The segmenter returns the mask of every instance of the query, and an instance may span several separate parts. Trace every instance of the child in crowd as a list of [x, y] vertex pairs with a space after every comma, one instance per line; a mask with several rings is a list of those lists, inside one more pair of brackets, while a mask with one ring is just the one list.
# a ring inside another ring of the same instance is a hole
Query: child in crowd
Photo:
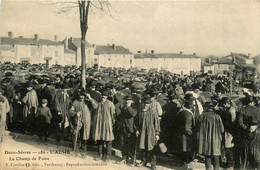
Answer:
[[42, 141], [42, 136], [44, 136], [44, 144], [48, 145], [47, 144], [47, 140], [50, 128], [51, 118], [52, 120], [52, 115], [50, 110], [47, 106], [48, 101], [46, 100], [48, 99], [42, 99], [42, 106], [38, 108], [37, 115], [37, 119], [38, 133], [40, 140], [41, 143]]

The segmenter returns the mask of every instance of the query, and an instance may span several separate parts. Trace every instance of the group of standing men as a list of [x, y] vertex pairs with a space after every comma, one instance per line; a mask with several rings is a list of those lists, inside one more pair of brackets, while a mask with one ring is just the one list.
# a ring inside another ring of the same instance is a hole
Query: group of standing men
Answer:
[[[112, 152], [112, 142], [115, 138], [120, 141], [123, 158], [119, 163], [126, 163], [130, 160], [132, 165], [136, 165], [135, 160], [137, 155], [141, 155], [140, 159], [143, 160], [136, 166], [145, 166], [150, 158], [151, 169], [156, 169], [156, 156], [159, 150], [159, 143], [164, 141], [167, 147], [174, 152], [181, 163], [179, 167], [183, 169], [188, 169], [188, 163], [195, 159], [196, 155], [204, 155], [206, 169], [211, 169], [211, 160], [215, 169], [219, 169], [223, 157], [226, 157], [227, 167], [260, 169], [260, 149], [259, 144], [260, 137], [258, 127], [260, 121], [259, 110], [256, 106], [253, 96], [247, 95], [241, 101], [243, 107], [240, 108], [234, 107], [229, 97], [224, 97], [220, 94], [211, 97], [211, 100], [206, 102], [199, 94], [199, 90], [186, 91], [184, 96], [183, 91], [184, 87], [177, 83], [170, 89], [166, 83], [164, 88], [157, 81], [146, 87], [146, 91], [142, 92], [133, 89], [125, 88], [122, 94], [113, 88], [109, 88], [98, 90], [94, 84], [87, 90], [79, 89], [79, 82], [75, 81], [72, 76], [70, 80], [64, 77], [64, 82], [50, 82], [47, 77], [43, 77], [37, 81], [32, 79], [26, 84], [27, 90], [24, 94], [15, 95], [14, 89], [11, 84], [11, 79], [7, 77], [2, 83], [4, 88], [0, 88], [1, 128], [7, 128], [11, 123], [14, 112], [13, 110], [18, 108], [12, 105], [22, 104], [23, 114], [23, 120], [26, 126], [25, 129], [30, 132], [37, 128], [40, 139], [44, 136], [44, 142], [46, 143], [49, 132], [52, 126], [58, 140], [62, 131], [69, 127], [72, 137], [72, 147], [74, 151], [78, 151], [82, 156], [86, 156], [87, 146], [88, 140], [94, 141], [98, 146], [98, 153], [97, 160], [103, 159], [108, 163]], [[168, 92], [168, 101], [162, 108], [159, 99], [163, 88]], [[68, 86], [75, 87], [71, 90], [67, 90]], [[5, 120], [7, 120], [7, 126], [5, 126]]]

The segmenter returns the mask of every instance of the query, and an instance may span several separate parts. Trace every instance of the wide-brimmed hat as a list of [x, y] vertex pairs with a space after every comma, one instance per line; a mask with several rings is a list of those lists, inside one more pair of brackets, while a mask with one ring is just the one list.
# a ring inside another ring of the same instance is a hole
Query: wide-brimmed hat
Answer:
[[173, 92], [169, 92], [171, 93], [168, 93], [167, 97], [170, 99], [176, 98], [176, 94]]
[[208, 109], [213, 108], [215, 106], [213, 101], [207, 101], [209, 102], [205, 102], [205, 107]]
[[133, 100], [132, 96], [130, 95], [129, 95], [125, 97], [125, 100]]
[[108, 90], [105, 90], [101, 92], [102, 96], [110, 96], [110, 94]]
[[12, 72], [6, 72], [5, 75], [6, 76], [10, 77], [14, 75], [13, 74]]
[[186, 100], [194, 100], [195, 99], [192, 93], [187, 93], [184, 98]]
[[229, 97], [223, 97], [221, 100], [221, 101], [223, 104], [230, 103], [231, 103], [231, 101]]
[[26, 87], [29, 88], [35, 86], [31, 83], [27, 83]]
[[189, 100], [187, 100], [186, 102], [185, 100], [184, 106], [187, 108], [193, 108], [194, 106], [194, 105], [193, 101]]

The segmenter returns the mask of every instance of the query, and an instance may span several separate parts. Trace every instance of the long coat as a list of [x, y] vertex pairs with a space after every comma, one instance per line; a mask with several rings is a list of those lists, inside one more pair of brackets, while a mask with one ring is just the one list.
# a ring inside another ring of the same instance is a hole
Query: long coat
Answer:
[[[72, 103], [72, 106], [70, 110], [71, 121], [71, 125], [72, 131], [74, 134], [77, 130], [78, 127], [78, 130], [82, 128], [83, 125], [83, 134], [82, 138], [83, 140], [87, 140], [89, 139], [91, 124], [91, 114], [88, 107], [87, 106], [84, 101], [80, 101], [76, 100]], [[75, 115], [79, 112], [80, 113], [80, 117], [78, 117]], [[77, 124], [78, 120], [79, 118], [79, 124]]]
[[222, 134], [224, 131], [224, 127], [220, 116], [212, 111], [205, 111], [207, 112], [203, 112], [199, 120], [199, 146], [199, 154], [211, 156], [217, 156], [221, 155], [221, 150]]
[[149, 150], [147, 151], [153, 150], [156, 145], [156, 135], [159, 135], [160, 131], [160, 127], [159, 114], [155, 111], [157, 111], [155, 105], [153, 108], [151, 104], [146, 111], [142, 111], [140, 114], [139, 126], [140, 136], [140, 141], [139, 148], [142, 149]]
[[25, 105], [24, 104], [23, 112], [23, 116], [25, 119], [28, 115], [32, 114], [36, 114], [37, 113], [38, 103], [38, 98], [36, 93], [34, 89], [33, 89], [29, 91], [28, 91], [25, 96], [22, 100]]
[[71, 102], [71, 98], [67, 93], [66, 91], [58, 91], [56, 92], [55, 101], [55, 108], [57, 111], [63, 113], [61, 114], [62, 118], [62, 123], [66, 124], [65, 125], [65, 129], [68, 125], [68, 121], [69, 123], [68, 117], [69, 119], [69, 113], [68, 113], [70, 108]]
[[5, 129], [6, 121], [6, 115], [9, 111], [10, 110], [9, 103], [6, 97], [2, 95], [0, 95], [0, 133]]
[[175, 121], [176, 125], [176, 127], [175, 125], [177, 131], [176, 134], [176, 144], [177, 142], [176, 148], [176, 152], [185, 152], [190, 151], [192, 150], [193, 142], [194, 141], [193, 136], [195, 124], [195, 122], [193, 114], [190, 110], [184, 109], [177, 113]]
[[117, 127], [119, 130], [119, 131], [124, 133], [125, 134], [134, 133], [135, 129], [136, 131], [135, 121], [134, 123], [134, 118], [137, 114], [137, 113], [131, 106], [129, 107], [125, 105], [124, 104], [121, 108], [120, 106], [120, 114], [118, 115], [117, 122]]
[[97, 102], [93, 99], [90, 100], [94, 109], [96, 109], [96, 113], [95, 111], [96, 117], [96, 124], [95, 128], [94, 141], [100, 140], [107, 141], [113, 141], [114, 139], [113, 128], [113, 124], [115, 111], [115, 107], [113, 103], [111, 101], [107, 100], [103, 103], [104, 102]]

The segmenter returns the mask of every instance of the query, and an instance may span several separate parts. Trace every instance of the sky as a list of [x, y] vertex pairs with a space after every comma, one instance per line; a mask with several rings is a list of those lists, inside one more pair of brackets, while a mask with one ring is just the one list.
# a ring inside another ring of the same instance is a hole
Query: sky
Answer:
[[[96, 10], [91, 12], [89, 19], [89, 25], [86, 39], [91, 44], [104, 45], [109, 44], [122, 45], [135, 54], [139, 50], [143, 52], [153, 50], [157, 53], [178, 53], [181, 51], [185, 54], [195, 53], [200, 56], [216, 55], [217, 56], [225, 56], [232, 52], [248, 54], [253, 57], [260, 54], [260, 0], [228, 0], [215, 1], [211, 0], [191, 1], [162, 1], [154, 0], [152, 1], [132, 0], [126, 1], [110, 1], [112, 17], [108, 15], [108, 10], [102, 13]], [[31, 38], [38, 33], [40, 38], [54, 40], [54, 35], [58, 35], [58, 40], [62, 41], [66, 37], [80, 37], [80, 32], [78, 8], [74, 8], [72, 11], [62, 14], [57, 13], [61, 6], [51, 4], [48, 1], [2, 0], [1, 5], [0, 36], [7, 36], [7, 32], [13, 32], [14, 37], [22, 36]]]

